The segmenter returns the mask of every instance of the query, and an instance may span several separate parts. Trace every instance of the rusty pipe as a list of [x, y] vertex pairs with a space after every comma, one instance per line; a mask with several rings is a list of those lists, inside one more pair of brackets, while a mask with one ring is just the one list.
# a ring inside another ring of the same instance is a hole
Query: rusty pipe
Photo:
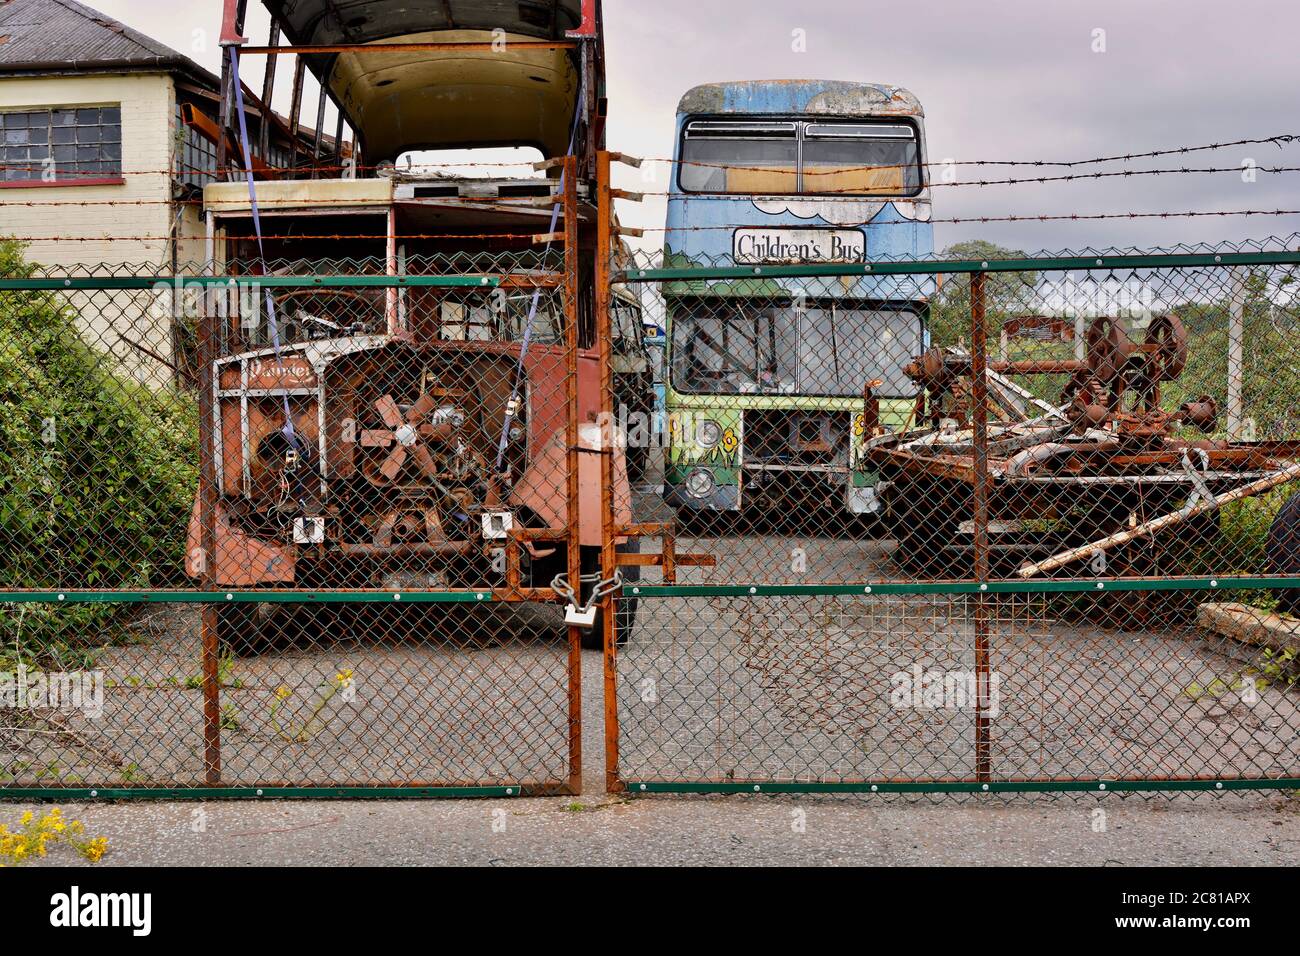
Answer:
[[459, 542], [427, 543], [414, 542], [389, 545], [380, 545], [357, 543], [341, 543], [337, 545], [338, 552], [346, 556], [369, 557], [390, 557], [394, 558], [415, 556], [430, 557], [445, 557], [471, 554], [475, 548], [472, 541]]

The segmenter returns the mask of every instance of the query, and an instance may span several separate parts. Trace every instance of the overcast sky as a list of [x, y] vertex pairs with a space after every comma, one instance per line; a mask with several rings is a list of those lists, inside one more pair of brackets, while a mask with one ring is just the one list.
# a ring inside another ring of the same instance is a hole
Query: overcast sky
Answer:
[[[883, 3], [866, 0], [605, 0], [610, 101], [609, 147], [642, 156], [671, 156], [674, 110], [681, 93], [697, 83], [758, 78], [817, 78], [871, 81], [905, 86], [918, 95], [926, 110], [931, 161], [956, 158], [958, 180], [1015, 175], [1005, 167], [962, 167], [960, 161], [979, 159], [1073, 159], [1300, 132], [1300, 4], [1292, 0], [1089, 0], [1085, 2], [943, 0]], [[1300, 174], [1259, 174], [1252, 184], [1232, 172], [1016, 186], [943, 188], [935, 190], [935, 219], [988, 215], [1300, 208]], [[1126, 246], [1283, 235], [1300, 231], [1300, 216], [1152, 221], [936, 225], [937, 247], [976, 236], [1028, 250], [1117, 245]], [[88, 0], [89, 4], [157, 38], [217, 71], [220, 0]], [[1271, 146], [1238, 147], [1128, 164], [1133, 169], [1183, 165], [1237, 167], [1243, 162], [1300, 167], [1299, 143], [1281, 149]], [[626, 224], [662, 226], [662, 203], [621, 209]], [[264, 42], [267, 19], [255, 0], [248, 31], [254, 42]], [[806, 53], [793, 50], [795, 30], [805, 31]], [[656, 183], [643, 189], [665, 189], [664, 166]], [[1095, 52], [1099, 30], [1104, 32], [1104, 52]]]

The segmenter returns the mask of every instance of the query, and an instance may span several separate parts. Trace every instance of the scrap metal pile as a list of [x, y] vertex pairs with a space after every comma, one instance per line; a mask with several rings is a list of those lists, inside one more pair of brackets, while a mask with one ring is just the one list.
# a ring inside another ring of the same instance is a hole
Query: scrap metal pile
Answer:
[[[1152, 318], [1139, 344], [1115, 318], [1100, 317], [1089, 325], [1083, 358], [987, 362], [986, 462], [974, 437], [972, 356], [963, 349], [932, 349], [910, 362], [905, 371], [921, 388], [914, 418], [922, 427], [870, 438], [867, 454], [881, 475], [880, 491], [895, 527], [898, 563], [919, 576], [953, 576], [969, 570], [975, 534], [973, 511], [974, 488], [987, 475], [989, 552], [995, 576], [1035, 577], [1086, 561], [1096, 575], [1180, 573], [1194, 550], [1212, 544], [1219, 533], [1219, 510], [1226, 504], [1263, 493], [1300, 476], [1296, 442], [1248, 442], [1216, 437], [1220, 409], [1214, 397], [1200, 396], [1171, 411], [1162, 406], [1161, 385], [1178, 380], [1188, 361], [1187, 333], [1177, 314], [1169, 313]], [[1056, 376], [1066, 381], [1055, 405], [1014, 381], [1030, 376]], [[1186, 436], [1189, 428], [1205, 437]]]

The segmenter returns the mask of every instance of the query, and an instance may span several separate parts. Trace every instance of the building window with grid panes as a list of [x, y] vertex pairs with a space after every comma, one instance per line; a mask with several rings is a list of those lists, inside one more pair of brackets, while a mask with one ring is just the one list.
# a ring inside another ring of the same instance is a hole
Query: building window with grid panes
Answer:
[[0, 111], [0, 181], [6, 184], [61, 185], [121, 180], [122, 170], [121, 105], [110, 106], [60, 107], [35, 110]]
[[176, 127], [180, 132], [179, 145], [173, 161], [175, 181], [201, 189], [208, 184], [217, 181], [217, 149], [215, 144], [184, 123], [181, 104], [177, 103], [175, 114]]

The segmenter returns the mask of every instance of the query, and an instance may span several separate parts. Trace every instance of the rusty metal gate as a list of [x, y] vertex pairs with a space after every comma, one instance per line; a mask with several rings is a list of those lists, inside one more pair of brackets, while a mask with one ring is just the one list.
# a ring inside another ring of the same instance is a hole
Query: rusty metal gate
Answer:
[[[496, 795], [577, 791], [581, 773], [579, 629], [565, 626], [562, 595], [581, 576], [579, 502], [579, 377], [595, 382], [596, 355], [580, 343], [575, 160], [552, 164], [561, 234], [523, 238], [524, 251], [438, 254], [340, 259], [329, 244], [313, 256], [264, 259], [250, 232], [210, 231], [207, 260], [161, 275], [147, 266], [51, 273], [24, 261], [16, 243], [0, 246], [0, 388], [4, 400], [0, 564], [3, 637], [0, 652], [0, 794], [14, 797]], [[588, 532], [598, 554], [599, 523]]]
[[1300, 787], [1300, 619], [1300, 303], [1295, 292], [1300, 253], [1278, 240], [1244, 246], [966, 261], [902, 260], [790, 266], [612, 254], [610, 283], [666, 329], [666, 421], [643, 428], [610, 406], [612, 429], [630, 447], [645, 439], [663, 466], [629, 501], [635, 520], [611, 528], [608, 559], [643, 572], [625, 584], [606, 651], [607, 779], [610, 792], [900, 792], [1219, 790]]

